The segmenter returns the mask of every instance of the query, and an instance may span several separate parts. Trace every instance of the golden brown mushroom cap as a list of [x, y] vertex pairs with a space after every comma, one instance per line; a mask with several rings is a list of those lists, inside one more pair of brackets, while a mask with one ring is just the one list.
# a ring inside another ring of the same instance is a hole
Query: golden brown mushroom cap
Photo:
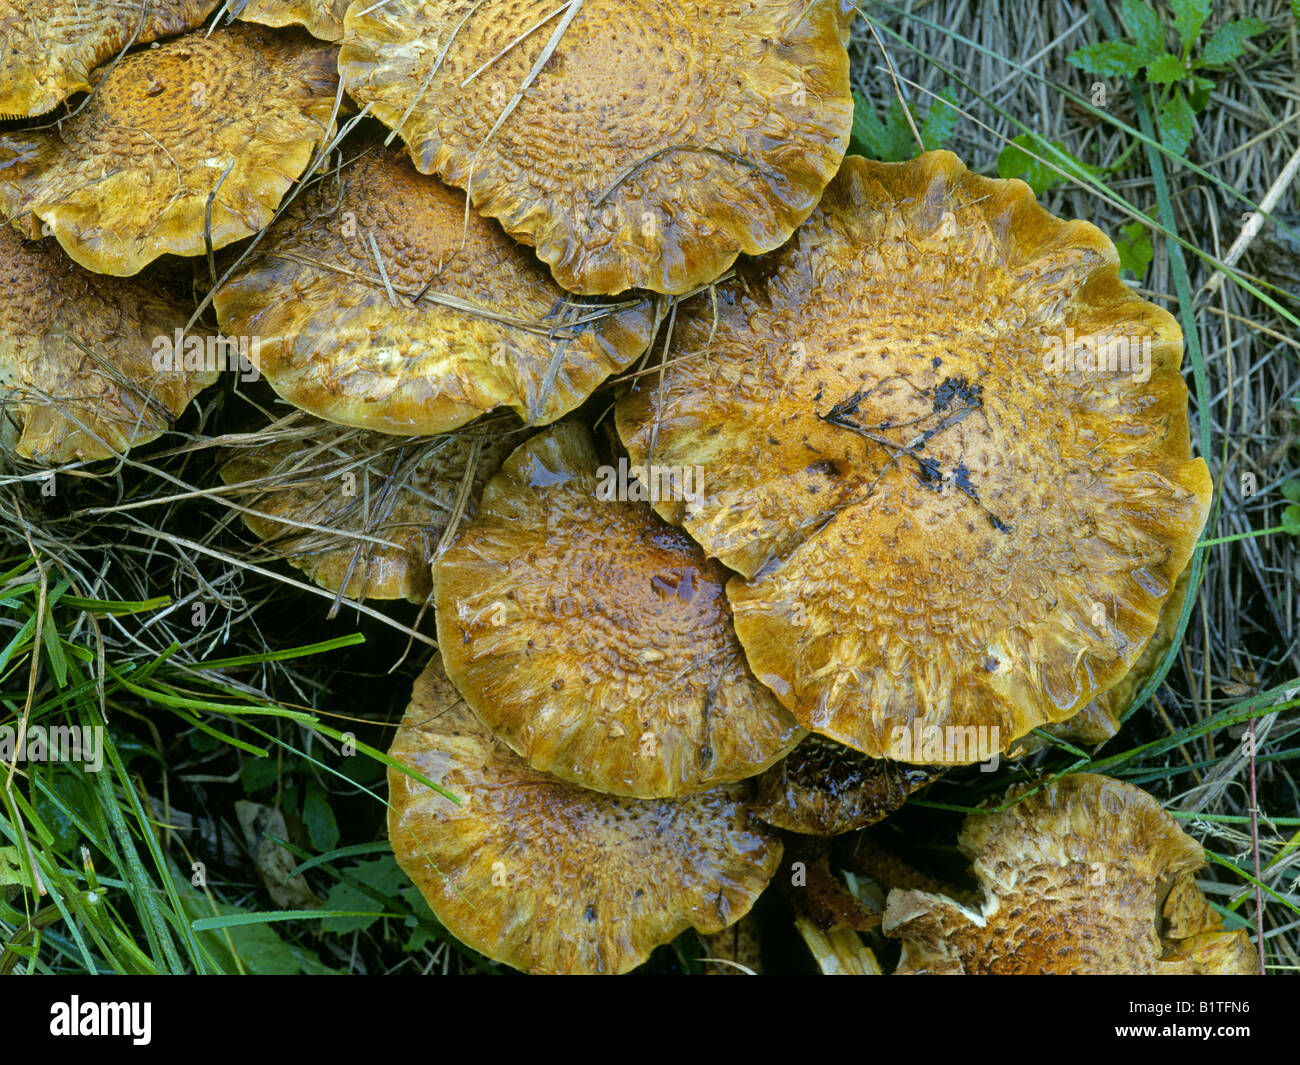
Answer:
[[258, 513], [242, 513], [247, 528], [323, 588], [356, 599], [404, 599], [423, 604], [431, 591], [430, 562], [464, 492], [463, 516], [472, 518], [483, 486], [518, 442], [515, 420], [502, 420], [430, 439], [407, 439], [340, 427], [313, 419], [307, 426], [270, 444], [236, 450], [220, 471], [227, 484], [248, 486], [251, 495], [237, 497], [238, 504]]
[[241, 20], [273, 27], [301, 25], [316, 38], [329, 41], [339, 41], [343, 35], [343, 22], [350, 0], [246, 0], [242, 8], [237, 1], [229, 5], [232, 13]]
[[299, 32], [281, 34], [249, 25], [236, 25], [205, 35], [196, 33], [126, 57], [99, 80], [89, 104], [56, 127], [0, 134], [0, 208], [27, 236], [54, 235], [76, 262], [95, 272], [130, 276], [164, 253], [203, 255], [209, 197], [211, 246], [218, 249], [266, 226], [290, 186], [305, 170], [322, 140], [329, 136], [337, 88], [334, 51]]
[[[354, 4], [346, 17], [340, 70], [350, 94], [404, 139], [418, 168], [468, 190], [477, 210], [499, 220], [510, 235], [534, 247], [562, 287], [585, 294], [615, 294], [633, 286], [677, 294], [714, 280], [743, 252], [757, 254], [780, 246], [812, 210], [846, 151], [853, 112], [845, 44], [850, 16], [839, 0], [701, 0], [697, 3], [589, 0], [568, 11], [549, 0], [389, 0], [381, 5]], [[563, 32], [546, 59], [553, 34]]]
[[129, 44], [140, 45], [197, 27], [217, 5], [218, 0], [151, 0], [147, 3], [129, 3], [101, 0], [0, 0], [0, 117], [24, 117], [48, 112], [74, 92], [91, 89], [90, 72]]
[[763, 821], [785, 830], [812, 836], [834, 836], [853, 831], [882, 820], [903, 805], [908, 795], [934, 781], [940, 773], [936, 770], [886, 760], [874, 759], [819, 735], [809, 733], [789, 755], [765, 771], [755, 782], [755, 794], [750, 810]]
[[[175, 336], [190, 317], [186, 308], [164, 296], [148, 280], [107, 278], [83, 272], [51, 241], [25, 242], [11, 226], [0, 225], [0, 419], [5, 423], [4, 438], [23, 457], [46, 464], [106, 458], [161, 436], [201, 390], [218, 379], [220, 366], [195, 363], [189, 371], [170, 362]], [[207, 338], [193, 334], [187, 339], [203, 347], [206, 360]], [[155, 356], [166, 355], [162, 371], [155, 366]]]
[[[1076, 774], [1062, 779], [1000, 813], [969, 815], [957, 840], [983, 890], [983, 906], [971, 909], [940, 895], [908, 890], [890, 892], [882, 929], [904, 943], [897, 973], [1004, 974], [1250, 974], [1259, 962], [1245, 930], [1227, 933], [1196, 887], [1192, 872], [1204, 864], [1203, 851], [1146, 792], [1121, 782], [1092, 774]], [[1008, 800], [1026, 789], [1021, 787], [1008, 793]]]
[[583, 402], [600, 383], [644, 353], [655, 327], [654, 307], [647, 298], [600, 304], [570, 299], [527, 252], [510, 241], [494, 223], [466, 210], [463, 194], [417, 172], [402, 155], [372, 147], [340, 174], [340, 187], [323, 181], [297, 198], [246, 268], [217, 292], [214, 302], [220, 323], [233, 334], [261, 336], [262, 371], [279, 394], [297, 406], [332, 421], [395, 434], [431, 434], [452, 430], [499, 406], [509, 406], [530, 423], [549, 423]]
[[[1058, 220], [1035, 204], [1027, 185], [971, 175], [952, 153], [933, 152], [899, 165], [849, 158], [816, 213], [778, 253], [743, 265], [715, 301], [704, 295], [680, 306], [661, 388], [653, 375], [618, 405], [617, 427], [634, 463], [705, 467], [707, 492], [697, 503], [662, 502], [658, 509], [739, 574], [728, 586], [737, 630], [753, 669], [804, 726], [876, 757], [901, 757], [902, 735], [944, 740], [946, 762], [974, 762], [1045, 722], [1065, 719], [1126, 674], [1145, 645], [1206, 518], [1211, 485], [1204, 462], [1188, 458], [1187, 389], [1179, 373], [1181, 333], [1170, 314], [1136, 297], [1118, 280], [1116, 250], [1093, 225]], [[1132, 339], [1131, 373], [1058, 368], [1057, 347], [1110, 334]]]
[[542, 973], [622, 973], [643, 962], [654, 948], [692, 926], [704, 935], [720, 931], [746, 914], [780, 864], [782, 848], [775, 834], [750, 820], [743, 804], [745, 785], [729, 785], [681, 799], [640, 801], [615, 798], [552, 779], [529, 768], [479, 722], [452, 687], [435, 656], [416, 684], [411, 703], [390, 752], [393, 758], [458, 796], [459, 806], [399, 770], [390, 769], [389, 835], [399, 864], [418, 886], [441, 923], [461, 941], [492, 958], [526, 971]]
[[644, 502], [618, 501], [609, 465], [602, 476], [589, 431], [566, 422], [535, 436], [513, 453], [484, 490], [478, 517], [461, 525], [453, 542], [433, 565], [439, 641], [448, 674], [481, 719], [534, 768], [598, 791], [644, 798], [683, 794], [756, 775], [791, 749], [803, 732], [749, 671], [730, 622], [722, 567], [708, 560], [686, 534], [663, 523]]

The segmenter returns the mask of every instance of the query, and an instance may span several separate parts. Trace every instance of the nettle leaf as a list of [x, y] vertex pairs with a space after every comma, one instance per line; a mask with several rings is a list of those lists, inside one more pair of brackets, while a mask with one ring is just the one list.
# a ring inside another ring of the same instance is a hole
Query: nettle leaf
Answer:
[[1205, 21], [1210, 13], [1211, 0], [1170, 0], [1170, 6], [1174, 13], [1174, 24], [1179, 37], [1184, 54], [1200, 35]]
[[[408, 881], [390, 854], [374, 860], [358, 862], [347, 870], [357, 879], [382, 895], [395, 896]], [[348, 881], [339, 881], [331, 887], [324, 905], [325, 910], [346, 910], [372, 913], [380, 908], [380, 903]], [[378, 920], [379, 916], [349, 916], [345, 917], [329, 917], [321, 919], [321, 929], [327, 932], [341, 934], [364, 930]]]
[[1188, 73], [1181, 59], [1173, 54], [1166, 52], [1153, 61], [1146, 69], [1146, 80], [1151, 83], [1165, 85], [1181, 81]]
[[1179, 88], [1160, 110], [1160, 130], [1161, 140], [1172, 153], [1184, 157], [1196, 131], [1194, 110]]
[[1105, 77], [1133, 76], [1138, 73], [1151, 57], [1146, 51], [1127, 41], [1107, 41], [1085, 46], [1068, 55], [1066, 60], [1088, 73]]
[[921, 137], [926, 150], [935, 150], [943, 147], [954, 131], [960, 116], [956, 106], [956, 98], [951, 89], [944, 89], [932, 102], [920, 129]]
[[1123, 238], [1115, 242], [1120, 261], [1121, 270], [1127, 270], [1139, 281], [1143, 279], [1154, 256], [1149, 233], [1145, 225], [1139, 221], [1120, 228]]
[[1190, 87], [1188, 93], [1190, 102], [1197, 113], [1203, 112], [1209, 102], [1210, 96], [1215, 84], [1213, 80], [1196, 75], [1191, 78]]
[[[997, 162], [997, 172], [1001, 178], [1019, 178], [1027, 183], [1038, 196], [1065, 181], [1068, 175], [1083, 180], [1089, 175], [1097, 176], [1105, 172], [1103, 168], [1088, 164], [1067, 152], [1062, 143], [1047, 140], [1037, 134], [1025, 133], [1016, 137], [1001, 150]], [[1063, 171], [1064, 175], [1048, 164], [1050, 162]]]
[[900, 100], [895, 96], [883, 122], [876, 117], [872, 104], [865, 98], [854, 92], [855, 107], [850, 142], [850, 150], [876, 160], [891, 162], [905, 161], [914, 157], [918, 150]]
[[1249, 38], [1266, 32], [1268, 26], [1259, 19], [1254, 17], [1236, 20], [1221, 27], [1213, 34], [1202, 52], [1196, 65], [1213, 67], [1226, 66], [1241, 56], [1246, 42]]
[[1123, 0], [1120, 13], [1121, 20], [1140, 48], [1149, 55], [1157, 55], [1165, 49], [1165, 29], [1155, 11], [1142, 0]]

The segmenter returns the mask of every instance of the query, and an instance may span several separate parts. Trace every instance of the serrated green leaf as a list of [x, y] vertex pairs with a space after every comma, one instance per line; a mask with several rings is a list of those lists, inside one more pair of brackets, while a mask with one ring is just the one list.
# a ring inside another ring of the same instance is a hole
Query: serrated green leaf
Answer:
[[956, 106], [956, 98], [951, 89], [945, 89], [932, 102], [920, 129], [921, 137], [926, 150], [935, 150], [943, 147], [955, 129], [960, 116]]
[[1146, 69], [1146, 80], [1151, 83], [1164, 85], [1180, 81], [1188, 74], [1180, 58], [1169, 53], [1164, 53], [1152, 62]]
[[[322, 930], [335, 933], [348, 933], [365, 929], [379, 919], [380, 914], [374, 912], [377, 906], [376, 900], [348, 881], [340, 881], [331, 887], [324, 905], [325, 910], [360, 911], [361, 916], [327, 917], [321, 923]], [[359, 862], [347, 870], [350, 875], [385, 896], [395, 896], [409, 880], [397, 865], [392, 854], [370, 861]]]
[[905, 161], [917, 155], [917, 147], [899, 99], [894, 98], [883, 122], [877, 118], [870, 101], [855, 92], [854, 97], [855, 103], [853, 124], [850, 140], [850, 150], [876, 160], [891, 162]]
[[1174, 155], [1185, 156], [1196, 130], [1195, 113], [1179, 88], [1160, 110], [1159, 125], [1161, 141]]
[[1218, 29], [1212, 36], [1201, 53], [1196, 65], [1212, 67], [1226, 66], [1241, 56], [1245, 43], [1249, 38], [1266, 32], [1268, 26], [1257, 18], [1243, 18], [1226, 24]]
[[1003, 148], [998, 157], [997, 170], [1000, 177], [1023, 179], [1036, 194], [1040, 195], [1065, 181], [1065, 177], [1047, 163], [1053, 163], [1068, 175], [1082, 179], [1088, 175], [1097, 176], [1105, 169], [1085, 163], [1067, 152], [1060, 142], [1048, 141], [1037, 134], [1027, 133], [1019, 135]]
[[1149, 56], [1159, 55], [1165, 48], [1165, 29], [1155, 11], [1142, 0], [1123, 0], [1120, 13], [1121, 20], [1139, 47]]
[[1148, 54], [1136, 45], [1125, 41], [1105, 41], [1086, 46], [1070, 54], [1066, 60], [1088, 73], [1106, 77], [1132, 76], [1137, 74], [1149, 59]]
[[1149, 233], [1145, 225], [1139, 221], [1128, 225], [1121, 227], [1122, 239], [1115, 242], [1120, 261], [1121, 270], [1129, 270], [1138, 281], [1143, 279], [1154, 255]]
[[1211, 0], [1170, 0], [1170, 6], [1174, 13], [1174, 25], [1179, 37], [1184, 54], [1199, 37], [1205, 21], [1210, 12]]

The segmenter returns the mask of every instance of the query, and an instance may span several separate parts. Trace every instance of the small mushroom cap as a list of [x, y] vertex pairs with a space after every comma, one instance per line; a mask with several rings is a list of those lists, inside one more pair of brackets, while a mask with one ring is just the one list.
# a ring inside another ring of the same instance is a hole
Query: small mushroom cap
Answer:
[[[4, 440], [25, 458], [49, 465], [111, 457], [160, 436], [203, 388], [217, 381], [221, 366], [207, 362], [208, 338], [191, 333], [188, 342], [204, 349], [204, 359], [194, 359], [189, 369], [172, 360], [174, 339], [189, 317], [188, 309], [164, 296], [148, 280], [101, 277], [81, 271], [52, 241], [27, 242], [10, 226], [0, 225], [0, 419], [5, 425]], [[163, 370], [154, 364], [157, 356], [165, 356]]]
[[[737, 631], [753, 669], [804, 726], [874, 757], [900, 757], [900, 735], [977, 736], [964, 752], [945, 741], [946, 761], [973, 763], [1044, 723], [1069, 717], [1127, 673], [1148, 641], [1207, 516], [1211, 485], [1205, 462], [1188, 458], [1187, 389], [1180, 374], [1181, 336], [1171, 315], [1133, 295], [1119, 280], [1115, 247], [1089, 223], [1060, 221], [1035, 204], [1026, 184], [971, 175], [952, 153], [933, 151], [901, 165], [848, 158], [815, 214], [779, 252], [739, 267], [736, 282], [680, 305], [661, 386], [652, 377], [618, 404], [616, 425], [633, 462], [706, 468], [703, 499], [658, 504], [659, 513], [686, 528], [708, 553], [742, 574], [728, 585]], [[1133, 372], [1098, 372], [1055, 358], [1058, 350], [1123, 337]]]
[[[957, 840], [983, 890], [983, 906], [968, 908], [944, 896], [908, 890], [889, 893], [882, 931], [904, 942], [897, 973], [1008, 974], [1249, 974], [1259, 962], [1245, 931], [1227, 932], [1195, 886], [1193, 872], [1205, 863], [1201, 846], [1183, 832], [1152, 796], [1130, 785], [1089, 773], [1063, 778], [1002, 812], [969, 815]], [[1010, 800], [1027, 789], [1023, 785], [1007, 794]]]
[[299, 32], [280, 34], [254, 26], [236, 25], [207, 34], [192, 34], [128, 56], [101, 76], [87, 105], [57, 127], [0, 134], [0, 209], [28, 236], [53, 235], [78, 264], [99, 273], [130, 276], [164, 253], [193, 256], [206, 253], [205, 231], [216, 249], [256, 232], [269, 222], [284, 195], [306, 168], [322, 140], [329, 136], [337, 88], [334, 51]]
[[745, 785], [729, 785], [678, 800], [636, 801], [611, 797], [558, 781], [529, 768], [482, 725], [456, 693], [435, 657], [416, 683], [413, 698], [390, 752], [394, 759], [458, 796], [459, 806], [398, 769], [390, 769], [389, 835], [399, 864], [419, 888], [441, 923], [462, 942], [494, 959], [526, 971], [542, 973], [622, 973], [643, 962], [652, 950], [690, 927], [711, 935], [739, 920], [749, 910], [780, 864], [782, 847], [774, 833], [751, 821], [744, 807]]
[[243, 6], [236, 0], [230, 6], [231, 13], [243, 21], [274, 27], [301, 25], [317, 39], [336, 42], [343, 37], [344, 15], [351, 0], [244, 0]]
[[227, 485], [245, 484], [256, 494], [238, 499], [240, 505], [259, 513], [242, 513], [246, 526], [320, 586], [355, 599], [404, 599], [423, 604], [431, 592], [430, 563], [464, 492], [463, 517], [473, 517], [482, 487], [517, 443], [513, 418], [508, 425], [498, 422], [431, 439], [406, 439], [344, 428], [313, 420], [303, 433], [287, 436], [276, 443], [238, 450], [220, 470]]
[[809, 734], [788, 756], [765, 771], [756, 781], [752, 812], [766, 823], [797, 833], [815, 836], [836, 836], [879, 822], [904, 804], [908, 795], [934, 781], [942, 771], [885, 760], [872, 759], [852, 749], [815, 734]]
[[0, 0], [0, 117], [24, 117], [46, 113], [75, 92], [91, 89], [90, 72], [129, 44], [140, 45], [197, 27], [217, 5], [218, 0], [152, 0], [148, 4], [77, 0]]
[[624, 369], [647, 349], [656, 324], [654, 307], [648, 298], [598, 304], [570, 299], [530, 255], [507, 238], [494, 223], [466, 210], [463, 194], [417, 172], [402, 155], [373, 147], [332, 182], [321, 182], [297, 198], [242, 271], [216, 293], [214, 305], [225, 330], [261, 337], [262, 372], [280, 395], [297, 406], [332, 421], [394, 434], [431, 434], [450, 431], [499, 406], [509, 407], [530, 423], [549, 423], [581, 404], [609, 376]]
[[475, 5], [439, 0], [389, 0], [381, 5], [354, 4], [348, 13], [339, 68], [350, 95], [403, 137], [418, 168], [468, 190], [478, 211], [500, 220], [508, 234], [534, 247], [564, 288], [586, 294], [612, 294], [636, 287], [667, 293], [684, 293], [721, 275], [741, 252], [757, 254], [780, 246], [811, 211], [846, 151], [853, 113], [845, 44], [851, 13], [837, 0], [758, 0], [744, 5], [708, 0], [684, 6], [629, 0], [587, 0], [552, 22], [557, 6], [547, 0], [497, 0]]
[[688, 536], [662, 522], [646, 503], [615, 499], [614, 466], [601, 469], [588, 429], [565, 422], [540, 433], [516, 450], [485, 488], [477, 518], [461, 525], [454, 540], [433, 566], [439, 642], [448, 674], [483, 721], [534, 768], [598, 791], [645, 798], [684, 794], [757, 774], [788, 752], [804, 733], [768, 690], [751, 676], [731, 625], [721, 566], [708, 560]]

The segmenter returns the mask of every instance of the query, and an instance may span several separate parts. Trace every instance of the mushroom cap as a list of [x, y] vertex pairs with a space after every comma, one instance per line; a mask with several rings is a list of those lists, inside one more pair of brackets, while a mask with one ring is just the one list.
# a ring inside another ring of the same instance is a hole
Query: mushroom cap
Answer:
[[303, 433], [283, 437], [274, 443], [236, 450], [220, 470], [227, 485], [247, 484], [254, 495], [240, 499], [241, 505], [259, 513], [242, 513], [244, 525], [320, 586], [355, 599], [404, 599], [423, 604], [431, 592], [430, 565], [437, 545], [456, 512], [462, 490], [466, 490], [464, 516], [473, 516], [482, 487], [517, 443], [513, 418], [508, 426], [498, 421], [430, 439], [408, 439], [344, 428], [313, 420]]
[[[1195, 886], [1193, 871], [1205, 863], [1201, 846], [1184, 833], [1153, 797], [1131, 785], [1088, 773], [1063, 778], [1001, 812], [969, 815], [957, 840], [983, 890], [982, 907], [966, 907], [942, 895], [906, 890], [889, 893], [882, 931], [904, 942], [897, 974], [1248, 974], [1259, 962], [1245, 931], [1227, 932]], [[1023, 785], [1007, 793], [1010, 800], [1027, 790]]]
[[809, 734], [792, 752], [757, 778], [751, 810], [761, 820], [788, 831], [815, 836], [836, 836], [878, 822], [902, 806], [910, 794], [932, 782], [940, 774], [936, 770], [885, 760], [873, 759], [817, 734]]
[[458, 796], [459, 806], [400, 770], [390, 768], [389, 835], [399, 864], [420, 889], [439, 921], [462, 942], [494, 959], [526, 971], [544, 973], [622, 973], [642, 963], [653, 949], [690, 927], [711, 935], [742, 918], [780, 865], [782, 847], [774, 833], [751, 821], [744, 806], [745, 785], [728, 785], [682, 799], [640, 801], [616, 798], [557, 781], [528, 767], [488, 731], [459, 697], [435, 657], [416, 683], [412, 700], [390, 752], [393, 758]]
[[402, 155], [373, 147], [339, 174], [339, 185], [322, 181], [296, 199], [241, 272], [218, 290], [213, 300], [219, 320], [231, 333], [261, 337], [261, 370], [275, 390], [292, 404], [332, 421], [394, 434], [431, 434], [452, 430], [497, 407], [508, 406], [530, 423], [549, 423], [581, 404], [609, 375], [621, 371], [646, 350], [656, 326], [655, 308], [648, 298], [596, 304], [568, 298], [526, 250], [509, 241], [496, 224], [467, 210], [462, 193], [416, 171]]
[[601, 792], [644, 798], [683, 794], [756, 775], [789, 751], [804, 733], [768, 690], [752, 677], [730, 623], [722, 566], [708, 560], [688, 536], [662, 522], [646, 503], [614, 499], [615, 487], [602, 471], [588, 429], [565, 422], [535, 436], [516, 450], [484, 489], [478, 516], [460, 526], [455, 538], [433, 565], [439, 644], [448, 674], [479, 717], [533, 768]]
[[[1035, 203], [1026, 184], [971, 175], [952, 153], [932, 152], [898, 165], [849, 157], [815, 214], [779, 252], [739, 268], [736, 282], [680, 305], [661, 385], [650, 379], [619, 402], [615, 420], [633, 462], [705, 466], [708, 488], [700, 500], [660, 502], [657, 509], [740, 575], [727, 585], [738, 634], [754, 671], [805, 727], [876, 757], [900, 757], [900, 733], [952, 738], [985, 729], [965, 753], [948, 741], [947, 762], [974, 762], [1045, 722], [1066, 719], [1126, 674], [1142, 651], [1205, 520], [1212, 485], [1204, 462], [1188, 458], [1187, 390], [1179, 371], [1182, 335], [1170, 314], [1134, 296], [1119, 280], [1115, 248], [1093, 225], [1058, 220]], [[1148, 380], [1075, 368], [1058, 372], [1057, 348], [1111, 335], [1132, 339], [1134, 367], [1149, 355]]]
[[1150, 679], [1174, 640], [1189, 586], [1190, 568], [1185, 569], [1175, 584], [1173, 592], [1162, 608], [1156, 630], [1131, 670], [1115, 686], [1098, 696], [1076, 714], [1064, 721], [1044, 726], [1045, 731], [1069, 742], [1088, 745], [1104, 743], [1118, 732], [1124, 715], [1138, 692]]
[[319, 144], [330, 135], [337, 88], [335, 51], [298, 32], [279, 34], [254, 26], [236, 25], [207, 34], [192, 34], [131, 55], [100, 75], [89, 103], [57, 127], [0, 133], [0, 208], [26, 236], [53, 235], [78, 264], [99, 273], [130, 276], [164, 253], [204, 255], [208, 204], [211, 196], [210, 242], [215, 249], [255, 233], [269, 222], [284, 195], [308, 166]]
[[0, 117], [24, 117], [46, 113], [75, 92], [91, 89], [90, 72], [130, 43], [140, 45], [197, 27], [217, 5], [218, 0], [155, 0], [148, 4], [111, 3], [80, 0], [0, 0]]
[[[188, 309], [163, 295], [149, 280], [104, 277], [83, 272], [51, 241], [27, 242], [10, 226], [0, 225], [0, 420], [5, 423], [4, 441], [27, 459], [49, 465], [111, 457], [160, 436], [203, 388], [217, 381], [220, 367], [195, 359], [190, 370], [169, 363], [159, 370], [154, 361], [159, 352], [171, 357], [170, 343], [188, 321]], [[207, 338], [192, 333], [188, 339], [208, 352]]]
[[[562, 287], [586, 294], [615, 294], [633, 286], [678, 294], [716, 279], [743, 253], [758, 254], [780, 246], [810, 213], [846, 152], [853, 112], [845, 44], [853, 11], [838, 0], [758, 0], [740, 6], [727, 0], [649, 4], [636, 0], [587, 0], [551, 22], [557, 6], [547, 0], [493, 0], [474, 4], [427, 0], [389, 0], [381, 5], [354, 4], [347, 15], [339, 68], [350, 95], [403, 137], [418, 168], [468, 190], [476, 210], [498, 219], [511, 236], [534, 247]], [[563, 32], [546, 59], [554, 32]]]
[[229, 6], [237, 19], [273, 27], [302, 26], [317, 39], [337, 42], [343, 37], [344, 15], [352, 0], [246, 0], [241, 8], [237, 1]]

